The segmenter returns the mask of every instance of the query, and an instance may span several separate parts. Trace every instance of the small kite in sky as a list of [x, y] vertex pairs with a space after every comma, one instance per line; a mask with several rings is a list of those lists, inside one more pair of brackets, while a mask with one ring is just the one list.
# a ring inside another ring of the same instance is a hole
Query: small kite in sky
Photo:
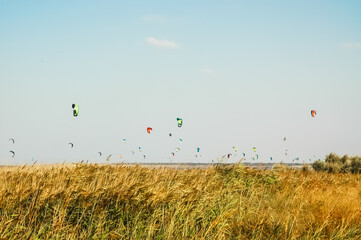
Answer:
[[183, 121], [181, 118], [177, 118], [178, 127], [182, 127]]
[[150, 127], [148, 127], [147, 130], [148, 134], [152, 133], [150, 132], [154, 130]]
[[311, 110], [311, 116], [314, 117], [316, 116], [316, 111], [315, 110]]
[[79, 112], [79, 105], [75, 104], [72, 104], [73, 112], [73, 116], [76, 117], [78, 116]]

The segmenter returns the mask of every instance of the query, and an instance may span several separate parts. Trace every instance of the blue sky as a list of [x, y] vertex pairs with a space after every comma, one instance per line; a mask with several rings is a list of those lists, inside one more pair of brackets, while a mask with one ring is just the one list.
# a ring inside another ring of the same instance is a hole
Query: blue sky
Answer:
[[[361, 155], [361, 3], [357, 1], [186, 1], [10, 1], [0, 0], [0, 162], [6, 164], [25, 164], [36, 160], [41, 163], [72, 162], [83, 160], [102, 163], [110, 153], [112, 162], [126, 161], [167, 162], [177, 146], [181, 149], [174, 158], [174, 162], [209, 162], [233, 151], [232, 146], [238, 147], [238, 154], [227, 161], [238, 161], [244, 151], [248, 160], [253, 156], [252, 147], [256, 145], [259, 161], [268, 162], [271, 155], [275, 161], [290, 161], [297, 156], [302, 160], [322, 158], [329, 153]], [[71, 103], [77, 103], [80, 107], [79, 118], [72, 117]], [[176, 117], [184, 118], [183, 128], [177, 128]], [[201, 158], [195, 158], [197, 146], [201, 148]], [[149, 136], [145, 131], [149, 125], [155, 130]], [[311, 108], [317, 111], [316, 119], [310, 116]], [[142, 145], [142, 153], [130, 153]], [[10, 149], [16, 151], [16, 158], [11, 158]], [[69, 148], [69, 141], [74, 143], [74, 149]], [[103, 152], [103, 157], [98, 157], [97, 151]], [[8, 138], [15, 138], [13, 145]], [[285, 135], [287, 142], [281, 141]], [[128, 143], [121, 142], [124, 137]], [[172, 139], [167, 135], [173, 133]]]

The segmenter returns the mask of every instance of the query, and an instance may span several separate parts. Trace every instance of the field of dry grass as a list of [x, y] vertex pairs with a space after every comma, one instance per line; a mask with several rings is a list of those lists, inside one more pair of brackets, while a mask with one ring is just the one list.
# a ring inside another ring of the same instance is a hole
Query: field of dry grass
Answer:
[[233, 239], [361, 239], [361, 179], [359, 174], [332, 174], [321, 172], [293, 170], [282, 167], [272, 170], [264, 170], [248, 169], [241, 165], [221, 167], [216, 166], [203, 169], [178, 169], [146, 168], [138, 166], [77, 164], [73, 165], [33, 166], [0, 169], [0, 238], [7, 239]]

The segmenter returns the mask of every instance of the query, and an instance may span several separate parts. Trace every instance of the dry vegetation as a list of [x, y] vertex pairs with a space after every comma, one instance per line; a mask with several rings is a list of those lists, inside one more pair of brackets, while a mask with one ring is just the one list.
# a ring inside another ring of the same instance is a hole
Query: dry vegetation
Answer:
[[361, 173], [361, 156], [354, 156], [350, 157], [347, 155], [343, 155], [345, 156], [341, 157], [333, 153], [330, 153], [330, 154], [326, 156], [325, 161], [320, 161], [322, 160], [315, 161], [312, 165], [313, 169], [317, 171], [322, 171], [332, 173]]
[[143, 168], [139, 166], [119, 166], [78, 164], [76, 165], [38, 166], [0, 169], [0, 238], [9, 239], [186, 239], [354, 239], [361, 238], [361, 179], [359, 174], [332, 174], [307, 170], [293, 170], [280, 166], [273, 170], [252, 170], [239, 165], [224, 167], [212, 167], [205, 169], [183, 169], [185, 170]]

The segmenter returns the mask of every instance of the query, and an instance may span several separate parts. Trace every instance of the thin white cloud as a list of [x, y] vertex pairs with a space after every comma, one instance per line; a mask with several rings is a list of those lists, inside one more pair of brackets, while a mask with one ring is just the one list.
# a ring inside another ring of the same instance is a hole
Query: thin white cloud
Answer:
[[351, 43], [345, 43], [340, 46], [344, 49], [356, 49], [361, 50], [361, 43], [355, 42]]
[[209, 76], [213, 76], [217, 74], [217, 73], [214, 69], [206, 67], [207, 68], [204, 68], [200, 69], [201, 74], [207, 75]]
[[159, 47], [162, 48], [179, 48], [180, 46], [180, 45], [174, 42], [166, 40], [159, 40], [152, 37], [148, 37], [146, 40], [147, 43], [153, 46]]
[[143, 19], [144, 21], [152, 23], [163, 23], [165, 22], [165, 18], [162, 17], [157, 15], [146, 15], [148, 16], [144, 16]]

